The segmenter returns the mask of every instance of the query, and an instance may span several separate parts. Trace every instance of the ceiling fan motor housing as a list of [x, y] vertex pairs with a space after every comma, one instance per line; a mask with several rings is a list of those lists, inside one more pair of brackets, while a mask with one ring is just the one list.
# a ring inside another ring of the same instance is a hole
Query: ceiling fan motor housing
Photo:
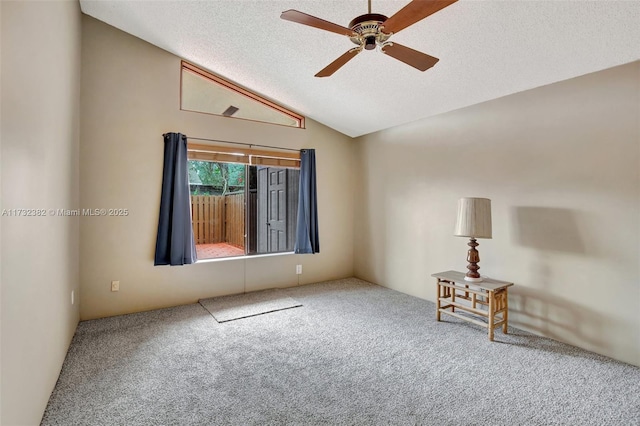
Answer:
[[368, 50], [373, 50], [377, 44], [382, 44], [391, 36], [380, 31], [380, 25], [388, 19], [386, 16], [379, 14], [366, 14], [357, 17], [349, 23], [349, 28], [358, 34], [358, 36], [350, 37], [350, 40], [354, 43]]

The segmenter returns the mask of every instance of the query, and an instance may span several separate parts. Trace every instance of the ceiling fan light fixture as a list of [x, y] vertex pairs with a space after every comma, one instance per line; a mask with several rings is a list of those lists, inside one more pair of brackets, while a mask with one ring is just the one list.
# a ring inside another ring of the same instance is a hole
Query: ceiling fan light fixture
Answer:
[[374, 36], [368, 36], [367, 38], [366, 36], [364, 47], [367, 50], [374, 50], [376, 46], [376, 37]]

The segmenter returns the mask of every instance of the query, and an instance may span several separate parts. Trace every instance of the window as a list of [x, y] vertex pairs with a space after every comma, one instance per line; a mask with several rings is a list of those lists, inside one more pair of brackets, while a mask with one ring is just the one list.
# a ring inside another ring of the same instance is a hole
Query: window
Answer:
[[191, 194], [192, 223], [198, 259], [206, 259], [293, 251], [295, 240], [298, 199], [299, 171], [299, 154], [282, 154], [263, 151], [194, 145], [189, 144], [189, 178]]
[[246, 90], [226, 80], [183, 61], [181, 75], [181, 109], [185, 110], [212, 114], [282, 125], [299, 128], [304, 128], [304, 117], [289, 110], [275, 103]]

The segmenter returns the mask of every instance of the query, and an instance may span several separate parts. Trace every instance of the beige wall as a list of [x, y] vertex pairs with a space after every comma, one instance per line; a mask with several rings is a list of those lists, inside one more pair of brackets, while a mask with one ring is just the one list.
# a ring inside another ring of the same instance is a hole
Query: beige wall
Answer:
[[356, 153], [360, 157], [359, 192], [356, 200], [355, 275], [394, 289], [434, 301], [435, 281], [429, 274], [450, 269], [466, 270], [466, 239], [452, 236], [458, 198], [468, 196], [489, 197], [493, 205], [493, 240], [479, 240], [481, 274], [517, 283], [510, 293], [511, 324], [640, 366], [640, 252], [638, 242], [640, 234], [640, 62], [623, 66], [524, 92], [359, 138]]
[[[2, 340], [1, 336], [2, 330], [1, 331], [2, 317], [2, 292], [2, 243], [1, 245], [2, 237], [2, 223], [0, 219], [0, 425], [2, 422], [2, 415], [3, 413], [1, 399], [2, 401]], [[2, 175], [1, 171], [2, 157], [2, 134], [0, 130], [0, 211], [3, 207], [2, 196]], [[2, 56], [0, 55], [0, 129], [2, 126], [2, 103], [1, 99], [2, 89]], [[2, 49], [2, 8], [0, 5], [0, 53]]]
[[[83, 208], [128, 208], [129, 217], [85, 217], [81, 219], [81, 318], [86, 319], [139, 311], [194, 302], [201, 298], [273, 287], [281, 287], [318, 281], [351, 276], [353, 272], [353, 166], [353, 144], [349, 138], [308, 119], [306, 130], [183, 111], [179, 110], [180, 58], [87, 16], [83, 16], [82, 73], [81, 107], [82, 112], [80, 160], [81, 168], [81, 204]], [[321, 251], [319, 255], [289, 255], [202, 263], [180, 267], [153, 267], [162, 174], [163, 144], [162, 134], [171, 130], [191, 136], [297, 148], [316, 148], [318, 171], [319, 219]], [[120, 292], [110, 292], [110, 280], [120, 280]], [[295, 264], [303, 264], [303, 273], [299, 278], [295, 273]]]
[[[78, 2], [2, 2], [1, 3], [2, 61], [1, 79], [2, 209], [24, 208], [39, 209], [76, 208], [79, 203], [78, 174], [80, 46], [81, 14]], [[70, 293], [79, 289], [79, 222], [77, 218], [53, 217], [2, 217], [2, 278], [1, 339], [2, 345], [1, 400], [3, 425], [31, 425], [39, 423], [54, 385], [79, 318], [78, 302], [71, 306]]]

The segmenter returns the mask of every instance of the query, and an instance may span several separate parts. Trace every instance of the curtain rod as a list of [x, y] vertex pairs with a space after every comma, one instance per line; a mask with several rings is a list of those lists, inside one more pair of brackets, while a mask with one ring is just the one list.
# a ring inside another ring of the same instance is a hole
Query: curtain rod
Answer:
[[190, 137], [187, 136], [187, 139], [206, 141], [225, 143], [231, 144], [242, 145], [251, 147], [272, 148], [270, 149], [286, 150], [298, 152], [301, 152], [302, 150], [287, 148], [279, 147], [264, 145], [256, 144], [242, 143], [238, 142], [221, 140], [204, 138]]

